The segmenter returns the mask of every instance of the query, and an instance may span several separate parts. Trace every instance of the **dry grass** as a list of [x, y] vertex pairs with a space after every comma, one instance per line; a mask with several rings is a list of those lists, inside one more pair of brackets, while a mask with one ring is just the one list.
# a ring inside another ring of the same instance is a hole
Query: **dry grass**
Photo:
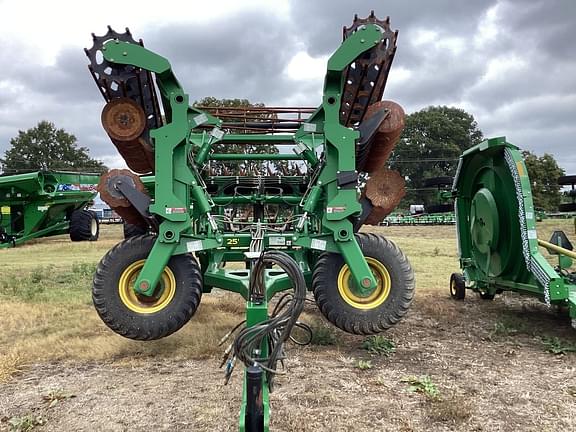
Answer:
[[[91, 275], [99, 258], [122, 237], [120, 226], [103, 226], [100, 241], [92, 243], [71, 243], [66, 236], [62, 236], [39, 240], [14, 249], [0, 250], [3, 271], [0, 277], [0, 314], [2, 321], [0, 328], [0, 381], [16, 373], [24, 366], [39, 362], [78, 360], [110, 360], [123, 361], [153, 357], [175, 359], [208, 357], [220, 352], [217, 341], [242, 318], [244, 304], [240, 296], [233, 294], [205, 295], [198, 313], [185, 328], [168, 338], [152, 342], [135, 342], [117, 336], [104, 326], [93, 309], [90, 297]], [[454, 304], [434, 302], [437, 295], [447, 296], [447, 287], [450, 274], [458, 269], [454, 226], [408, 227], [367, 228], [367, 231], [378, 231], [394, 240], [408, 256], [415, 270], [417, 279], [417, 303], [419, 311], [429, 321], [451, 321], [461, 318], [466, 311]], [[542, 238], [548, 239], [554, 227], [560, 226], [570, 235], [573, 228], [572, 221], [546, 221], [540, 225]], [[304, 319], [319, 320], [312, 310]]]
[[9, 353], [5, 354], [0, 354], [0, 383], [8, 379], [19, 372], [22, 362], [17, 354], [13, 353]]
[[189, 358], [201, 358], [212, 355], [218, 351], [217, 342], [241, 317], [218, 310], [219, 299], [206, 298], [193, 321], [181, 331], [171, 337], [157, 341], [142, 343], [118, 337], [104, 326], [90, 306], [78, 306], [68, 310], [61, 305], [55, 304], [4, 303], [0, 305], [0, 314], [8, 319], [3, 320], [1, 344], [8, 348], [0, 354], [0, 375], [5, 377], [22, 365], [38, 362], [72, 360], [101, 360], [129, 358], [145, 358], [149, 357], [178, 359]]
[[469, 420], [473, 413], [472, 402], [467, 398], [463, 396], [452, 396], [448, 398], [439, 398], [435, 400], [429, 400], [427, 403], [427, 407], [428, 415], [433, 422], [446, 423], [458, 425]]
[[206, 295], [194, 319], [178, 333], [162, 340], [144, 343], [118, 337], [103, 324], [92, 307], [90, 292], [92, 274], [100, 257], [120, 239], [121, 231], [118, 226], [105, 226], [102, 230], [102, 239], [93, 243], [72, 243], [64, 236], [40, 240], [17, 248], [0, 251], [3, 269], [0, 279], [0, 315], [2, 322], [0, 329], [0, 383], [19, 371], [22, 367], [40, 362], [57, 361], [115, 360], [119, 361], [141, 359], [152, 357], [177, 359], [190, 358], [205, 358], [219, 351], [217, 344], [221, 337], [242, 318], [244, 303], [240, 296], [222, 296]]

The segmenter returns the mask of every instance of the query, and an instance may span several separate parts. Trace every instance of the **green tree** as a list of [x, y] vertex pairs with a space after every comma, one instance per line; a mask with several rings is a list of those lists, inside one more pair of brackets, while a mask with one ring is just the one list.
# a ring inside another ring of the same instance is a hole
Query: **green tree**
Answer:
[[[222, 118], [226, 124], [223, 129], [228, 129], [232, 133], [257, 133], [257, 130], [243, 131], [243, 126], [246, 122], [255, 123], [274, 120], [275, 113], [251, 113], [244, 115], [244, 111], [234, 109], [241, 108], [265, 108], [264, 103], [252, 103], [246, 99], [219, 99], [212, 97], [206, 97], [196, 102], [192, 105], [202, 107]], [[272, 173], [295, 174], [296, 167], [285, 161], [239, 161], [235, 162], [212, 162], [210, 166], [211, 172], [217, 175], [268, 175]], [[214, 150], [219, 153], [246, 153], [250, 154], [259, 153], [279, 153], [277, 146], [266, 144], [225, 144], [221, 143], [214, 146]], [[232, 128], [233, 122], [241, 129]]]
[[193, 103], [194, 106], [214, 108], [234, 108], [257, 107], [265, 107], [264, 103], [252, 103], [246, 99], [220, 99], [213, 97], [208, 96], [201, 99]]
[[423, 190], [423, 180], [431, 177], [455, 175], [458, 159], [462, 152], [482, 141], [483, 136], [473, 116], [462, 109], [444, 106], [431, 106], [407, 116], [405, 129], [389, 161], [391, 168], [400, 172], [407, 179], [407, 194], [400, 206], [405, 207], [412, 203], [421, 203], [428, 204], [434, 201], [436, 194], [428, 190]]
[[558, 184], [559, 177], [564, 175], [564, 170], [559, 167], [553, 156], [547, 153], [540, 157], [529, 151], [523, 151], [522, 153], [527, 169], [531, 184], [534, 206], [547, 211], [556, 211], [561, 200], [561, 188]]
[[62, 129], [57, 129], [53, 123], [46, 121], [40, 121], [37, 126], [26, 131], [19, 131], [17, 136], [10, 140], [11, 148], [5, 152], [4, 159], [0, 159], [0, 164], [5, 174], [12, 174], [45, 170], [76, 171], [96, 172], [101, 173], [107, 170], [105, 165], [89, 156], [87, 147], [78, 147], [76, 137]]

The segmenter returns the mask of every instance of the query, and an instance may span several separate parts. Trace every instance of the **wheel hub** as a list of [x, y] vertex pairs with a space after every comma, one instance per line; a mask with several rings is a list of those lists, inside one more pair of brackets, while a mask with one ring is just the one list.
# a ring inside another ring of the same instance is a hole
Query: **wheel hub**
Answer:
[[348, 265], [344, 264], [339, 273], [338, 278], [338, 289], [341, 296], [348, 304], [358, 309], [372, 309], [378, 307], [388, 298], [391, 287], [391, 279], [388, 271], [383, 264], [371, 257], [366, 257], [367, 262], [376, 280], [377, 284], [375, 288], [369, 289], [357, 286], [353, 279], [352, 274]]
[[122, 303], [130, 310], [138, 313], [149, 314], [157, 312], [165, 308], [173, 299], [175, 292], [176, 283], [174, 275], [170, 268], [166, 267], [163, 272], [160, 281], [151, 296], [136, 293], [134, 289], [134, 284], [146, 260], [139, 260], [128, 266], [123, 272], [119, 280], [118, 285], [119, 292]]
[[97, 235], [98, 229], [98, 223], [96, 219], [97, 218], [93, 218], [91, 222], [91, 233], [92, 237], [95, 237]]
[[500, 228], [498, 208], [494, 197], [491, 191], [486, 188], [482, 188], [477, 191], [472, 200], [471, 204], [470, 227], [474, 255], [482, 270], [491, 275], [496, 275], [500, 273], [502, 265], [500, 257], [498, 253], [498, 244], [500, 237]]

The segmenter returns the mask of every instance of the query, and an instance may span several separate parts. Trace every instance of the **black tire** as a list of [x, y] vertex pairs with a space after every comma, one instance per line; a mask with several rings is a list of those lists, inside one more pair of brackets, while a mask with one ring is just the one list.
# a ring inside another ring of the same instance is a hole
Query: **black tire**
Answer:
[[442, 176], [444, 177], [438, 177], [428, 178], [423, 180], [423, 187], [445, 186], [452, 186], [454, 178], [452, 177], [446, 176]]
[[465, 298], [466, 290], [465, 284], [465, 280], [462, 274], [458, 273], [452, 273], [450, 280], [450, 294], [453, 299], [458, 300], [462, 300]]
[[132, 237], [144, 235], [149, 234], [148, 228], [144, 228], [138, 225], [131, 224], [126, 222], [123, 222], [123, 229], [124, 239], [127, 239]]
[[569, 175], [565, 176], [562, 176], [558, 178], [558, 184], [561, 185], [571, 185], [576, 184], [576, 175]]
[[482, 300], [494, 300], [495, 296], [496, 295], [492, 293], [479, 291], [479, 295]]
[[576, 203], [567, 203], [563, 204], [560, 204], [558, 208], [558, 211], [561, 212], [572, 212], [576, 211]]
[[452, 203], [448, 204], [442, 204], [426, 206], [426, 209], [427, 213], [446, 213], [454, 211], [454, 205], [455, 204]]
[[86, 210], [76, 210], [71, 215], [70, 220], [69, 233], [71, 241], [96, 241], [99, 237], [99, 223], [96, 215], [94, 212]]
[[[314, 269], [312, 284], [316, 302], [322, 314], [335, 326], [349, 333], [367, 335], [379, 333], [389, 328], [398, 322], [407, 312], [414, 297], [415, 285], [414, 273], [408, 260], [399, 248], [392, 242], [381, 236], [365, 233], [360, 233], [355, 236], [365, 257], [370, 258], [369, 263], [376, 275], [380, 270], [375, 266], [380, 266], [384, 268], [389, 277], [387, 286], [388, 290], [382, 288], [374, 301], [374, 306], [362, 305], [363, 297], [355, 297], [359, 299], [359, 303], [353, 303], [349, 296], [347, 301], [343, 296], [345, 291], [352, 293], [348, 273], [350, 272], [341, 255], [333, 253], [323, 253], [319, 258]], [[345, 284], [339, 284], [342, 273]]]
[[[139, 269], [151, 250], [156, 238], [150, 235], [129, 238], [121, 242], [114, 247], [103, 257], [98, 265], [93, 281], [92, 299], [99, 316], [108, 327], [120, 335], [134, 340], [156, 340], [167, 336], [178, 330], [188, 322], [198, 308], [202, 293], [202, 277], [197, 262], [191, 254], [171, 256], [164, 273], [164, 285], [158, 284], [163, 289], [153, 301], [143, 301], [131, 291], [130, 282], [139, 273]], [[168, 290], [166, 292], [166, 283], [170, 283]]]

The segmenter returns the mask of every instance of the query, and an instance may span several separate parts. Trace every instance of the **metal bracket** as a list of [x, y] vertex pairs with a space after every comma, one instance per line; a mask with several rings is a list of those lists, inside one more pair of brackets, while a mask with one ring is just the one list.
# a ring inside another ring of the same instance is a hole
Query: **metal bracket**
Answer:
[[363, 121], [358, 127], [357, 129], [360, 133], [358, 145], [361, 146], [369, 142], [374, 136], [378, 131], [378, 129], [383, 122], [390, 113], [390, 109], [382, 108], [379, 110], [368, 119]]
[[120, 192], [134, 207], [138, 212], [151, 227], [156, 230], [158, 229], [158, 224], [156, 220], [149, 212], [149, 207], [151, 199], [148, 195], [136, 189], [131, 185], [124, 182], [119, 178], [113, 185], [114, 189]]
[[341, 189], [355, 189], [358, 184], [358, 175], [357, 171], [339, 171], [336, 176], [337, 180], [337, 186]]

